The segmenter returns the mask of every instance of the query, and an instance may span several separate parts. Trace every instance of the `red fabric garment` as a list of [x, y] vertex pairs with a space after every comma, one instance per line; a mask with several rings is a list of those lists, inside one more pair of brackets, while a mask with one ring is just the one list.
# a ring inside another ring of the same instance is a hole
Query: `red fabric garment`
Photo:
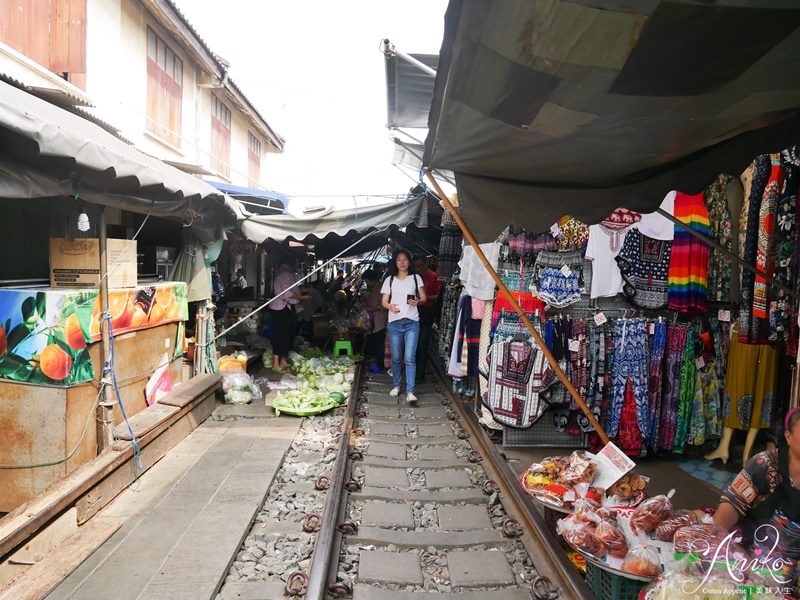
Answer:
[[[421, 276], [423, 281], [425, 293], [427, 297], [434, 296], [438, 296], [441, 291], [441, 283], [440, 283], [436, 272], [429, 270], [425, 275]], [[424, 305], [427, 308], [433, 308], [435, 301], [428, 299]]]
[[602, 221], [601, 224], [614, 228], [625, 228], [641, 220], [641, 215], [640, 213], [623, 208], [618, 208]]
[[[529, 293], [521, 292], [513, 292], [514, 298], [531, 320], [538, 310], [539, 318], [543, 318], [545, 313], [545, 306], [543, 301]], [[516, 311], [503, 293], [498, 293], [493, 307], [492, 320], [492, 333], [503, 310], [516, 315]]]
[[627, 456], [640, 456], [642, 448], [642, 437], [637, 422], [636, 402], [632, 385], [630, 377], [626, 384], [618, 434], [616, 444]]
[[[784, 180], [784, 171], [780, 163], [773, 161], [769, 179], [761, 200], [759, 215], [756, 267], [767, 275], [772, 276], [775, 270], [775, 230], [777, 211], [777, 205], [782, 191]], [[764, 277], [758, 274], [755, 277], [753, 300], [753, 316], [760, 319], [765, 319], [769, 318], [768, 293], [768, 284]]]

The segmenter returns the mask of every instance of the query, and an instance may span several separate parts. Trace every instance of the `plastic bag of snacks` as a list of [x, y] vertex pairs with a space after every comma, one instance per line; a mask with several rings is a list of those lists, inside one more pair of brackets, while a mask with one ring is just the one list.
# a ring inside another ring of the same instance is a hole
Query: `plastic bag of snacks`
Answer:
[[656, 536], [660, 541], [673, 541], [675, 533], [679, 528], [695, 524], [699, 522], [699, 517], [695, 512], [686, 510], [679, 510], [673, 512], [667, 519], [658, 524], [655, 530]]
[[628, 552], [625, 560], [620, 567], [621, 571], [634, 575], [645, 577], [656, 577], [661, 573], [662, 569], [658, 550], [649, 544], [643, 533], [640, 533]]
[[619, 504], [632, 505], [637, 503], [644, 499], [647, 479], [638, 473], [632, 471], [624, 475], [616, 482], [606, 490], [606, 502], [610, 505]]
[[611, 520], [607, 519], [600, 519], [595, 528], [594, 536], [604, 544], [609, 555], [618, 558], [626, 558], [629, 551], [629, 543], [622, 528], [616, 519]]
[[669, 494], [655, 496], [644, 501], [634, 510], [630, 520], [631, 529], [636, 534], [640, 532], [648, 533], [654, 530], [660, 523], [668, 518], [672, 512], [672, 507], [670, 499], [675, 490], [670, 490]]
[[596, 464], [592, 462], [585, 452], [581, 451], [574, 451], [569, 458], [569, 463], [557, 479], [557, 483], [569, 484], [573, 486], [584, 483], [591, 484], [596, 468]]
[[586, 522], [578, 522], [570, 518], [559, 520], [556, 526], [557, 533], [561, 535], [572, 546], [577, 549], [592, 555], [598, 558], [603, 558], [606, 554], [605, 545], [594, 536], [594, 525]]
[[697, 523], [695, 524], [681, 527], [676, 530], [673, 537], [674, 551], [677, 554], [682, 554], [695, 553], [704, 558], [712, 558], [717, 549], [720, 545], [729, 535], [728, 531], [712, 524]]

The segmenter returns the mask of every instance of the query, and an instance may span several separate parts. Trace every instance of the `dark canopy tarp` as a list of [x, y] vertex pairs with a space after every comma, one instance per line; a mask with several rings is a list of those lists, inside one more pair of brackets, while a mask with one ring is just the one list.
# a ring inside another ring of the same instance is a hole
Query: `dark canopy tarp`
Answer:
[[[387, 128], [426, 128], [434, 82], [434, 78], [400, 56], [396, 54], [388, 54], [385, 61], [387, 88]], [[412, 54], [410, 56], [435, 70], [438, 66], [438, 55]]]
[[800, 3], [789, 0], [719, 0], [713, 3], [690, 0], [578, 0], [487, 0], [480, 2], [451, 1], [445, 18], [445, 31], [435, 85], [424, 158], [425, 166], [455, 171], [462, 215], [480, 242], [490, 241], [510, 222], [541, 231], [565, 213], [595, 223], [619, 205], [646, 212], [654, 210], [669, 190], [697, 193], [709, 185], [719, 172], [740, 173], [757, 154], [781, 150], [800, 140]]

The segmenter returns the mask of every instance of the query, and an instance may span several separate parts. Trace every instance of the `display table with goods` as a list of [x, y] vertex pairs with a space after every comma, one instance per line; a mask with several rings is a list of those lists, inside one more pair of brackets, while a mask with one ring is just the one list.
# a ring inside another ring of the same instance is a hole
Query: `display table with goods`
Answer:
[[671, 499], [675, 490], [648, 498], [646, 492], [647, 480], [634, 471], [613, 445], [609, 444], [598, 455], [577, 451], [568, 456], [551, 456], [533, 464], [520, 475], [520, 484], [544, 509], [546, 523], [560, 535], [570, 550], [585, 557], [587, 585], [598, 598], [617, 600], [646, 600], [674, 598], [705, 600], [730, 593], [741, 597], [771, 599], [784, 597], [795, 565], [773, 554], [774, 546], [747, 549], [738, 544], [735, 536], [713, 524], [713, 516], [704, 510], [674, 510]]
[[104, 362], [112, 357], [104, 357], [101, 339], [101, 322], [107, 322], [112, 332], [113, 368], [117, 384], [108, 390], [108, 400], [114, 402], [113, 417], [115, 426], [123, 421], [120, 403], [129, 419], [149, 406], [145, 391], [149, 378], [159, 369], [173, 386], [184, 381], [187, 374], [183, 366], [185, 321], [188, 315], [185, 282], [166, 282], [158, 284], [108, 290], [109, 308], [107, 315], [101, 314], [99, 289], [0, 289], [0, 421], [4, 424], [0, 463], [16, 467], [0, 470], [0, 512], [9, 512], [97, 455], [97, 436], [94, 422], [98, 388]]

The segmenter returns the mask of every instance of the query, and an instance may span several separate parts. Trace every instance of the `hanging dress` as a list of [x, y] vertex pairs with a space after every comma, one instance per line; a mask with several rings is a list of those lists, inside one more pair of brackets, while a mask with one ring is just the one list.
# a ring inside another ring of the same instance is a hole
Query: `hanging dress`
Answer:
[[[744, 242], [740, 249], [740, 255], [745, 264], [756, 265], [759, 228], [759, 216], [762, 198], [771, 172], [771, 163], [768, 155], [760, 155], [755, 159], [752, 177], [750, 184], [750, 193], [746, 203], [747, 215], [744, 206], [741, 222], [744, 226], [740, 231], [740, 238], [743, 237]], [[739, 332], [740, 340], [745, 343], [758, 343], [760, 336], [759, 332], [760, 324], [753, 314], [753, 307], [755, 276], [753, 272], [743, 268], [741, 276], [739, 323]]]
[[708, 280], [709, 249], [707, 244], [690, 233], [689, 228], [707, 236], [709, 232], [709, 216], [705, 205], [704, 194], [689, 195], [677, 191], [674, 203], [674, 216], [686, 225], [686, 227], [675, 225], [669, 265], [668, 282], [668, 309], [684, 313], [692, 313], [705, 312]]
[[[798, 167], [786, 159], [783, 164], [785, 177], [783, 189], [777, 205], [775, 235], [775, 268], [773, 276], [776, 281], [791, 289], [793, 283], [794, 255], [796, 236], [796, 216], [798, 185]], [[787, 343], [790, 334], [792, 323], [796, 322], [797, 302], [777, 287], [772, 286], [768, 288], [769, 306], [769, 341]], [[790, 153], [785, 151], [786, 156]]]
[[667, 327], [667, 337], [664, 364], [662, 409], [660, 425], [658, 446], [662, 449], [671, 452], [673, 448], [677, 425], [680, 396], [681, 367], [685, 347], [688, 325], [680, 323], [670, 323]]
[[723, 426], [736, 429], [769, 428], [777, 383], [777, 374], [779, 354], [774, 347], [763, 344], [744, 344], [734, 331], [729, 351], [725, 382], [725, 390], [723, 400]]
[[[758, 235], [756, 253], [756, 267], [766, 275], [771, 277], [775, 269], [775, 225], [778, 202], [783, 188], [784, 178], [784, 173], [779, 154], [771, 159], [771, 169], [770, 176], [762, 197], [759, 215]], [[768, 284], [764, 276], [757, 274], [754, 281], [753, 304], [752, 314], [754, 318], [767, 321], [769, 308], [767, 304], [768, 294]]]
[[[709, 218], [709, 237], [725, 250], [732, 251], [732, 223], [727, 194], [728, 186], [736, 179], [729, 174], [720, 174], [712, 184], [705, 192], [704, 198]], [[708, 300], [716, 302], [729, 302], [731, 298], [732, 261], [729, 255], [715, 247], [710, 247], [709, 252], [708, 283]]]

